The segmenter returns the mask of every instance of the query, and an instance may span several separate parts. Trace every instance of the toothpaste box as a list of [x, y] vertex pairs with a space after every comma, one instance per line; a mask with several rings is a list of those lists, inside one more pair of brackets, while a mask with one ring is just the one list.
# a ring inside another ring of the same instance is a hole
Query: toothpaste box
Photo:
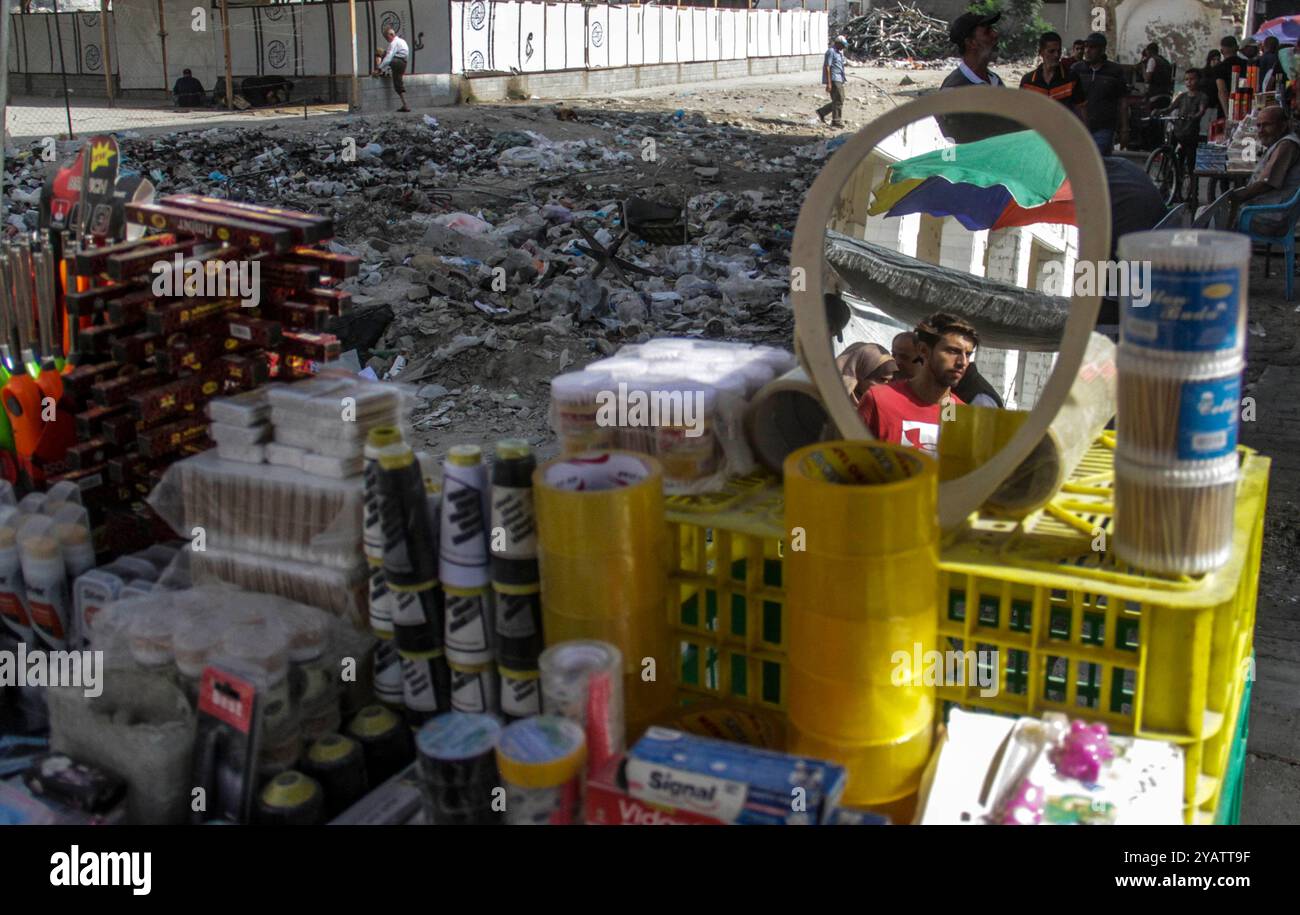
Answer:
[[724, 825], [718, 820], [675, 807], [650, 804], [631, 796], [619, 783], [618, 775], [622, 757], [611, 762], [603, 771], [589, 774], [586, 786], [585, 805], [585, 824], [590, 825], [635, 825], [648, 826], [671, 825]]
[[829, 763], [697, 736], [653, 726], [629, 752], [626, 764], [626, 779], [630, 796], [652, 805], [666, 806], [730, 824], [749, 825], [817, 825], [829, 822], [846, 785], [845, 769]]

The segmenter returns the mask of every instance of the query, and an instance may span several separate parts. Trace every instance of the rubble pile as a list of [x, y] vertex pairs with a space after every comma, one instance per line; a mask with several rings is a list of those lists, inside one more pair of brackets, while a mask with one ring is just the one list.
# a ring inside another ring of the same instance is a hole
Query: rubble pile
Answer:
[[[427, 115], [420, 121], [353, 119], [299, 130], [281, 126], [208, 130], [148, 139], [122, 134], [123, 167], [148, 175], [161, 193], [196, 192], [328, 214], [337, 226], [331, 249], [363, 258], [359, 274], [342, 287], [354, 294], [354, 312], [331, 328], [375, 375], [411, 383], [419, 398], [413, 425], [428, 437], [453, 426], [459, 440], [510, 434], [545, 441], [549, 378], [653, 335], [707, 336], [788, 345], [794, 325], [789, 303], [789, 247], [802, 193], [841, 138], [808, 143], [807, 138], [768, 136], [679, 112], [589, 111], [561, 121], [545, 108], [521, 111], [535, 123], [527, 129], [496, 130], [475, 121], [452, 128]], [[36, 148], [11, 150], [6, 160], [10, 228], [34, 224], [45, 167]], [[623, 204], [633, 197], [681, 212], [686, 237], [673, 245], [638, 237], [623, 224]]]
[[845, 25], [843, 33], [848, 40], [850, 53], [861, 59], [892, 59], [907, 58], [920, 61], [946, 61], [952, 55], [953, 49], [948, 33], [948, 23], [923, 12], [916, 6], [904, 3], [888, 8], [874, 8], [865, 15], [853, 18]]

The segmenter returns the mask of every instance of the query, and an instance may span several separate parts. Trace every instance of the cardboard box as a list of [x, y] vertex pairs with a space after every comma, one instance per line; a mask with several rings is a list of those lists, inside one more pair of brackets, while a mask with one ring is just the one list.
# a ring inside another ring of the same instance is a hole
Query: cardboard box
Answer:
[[646, 802], [632, 796], [618, 784], [618, 774], [623, 762], [622, 757], [609, 763], [603, 772], [591, 774], [587, 780], [584, 818], [587, 825], [724, 825], [718, 820], [686, 810]]

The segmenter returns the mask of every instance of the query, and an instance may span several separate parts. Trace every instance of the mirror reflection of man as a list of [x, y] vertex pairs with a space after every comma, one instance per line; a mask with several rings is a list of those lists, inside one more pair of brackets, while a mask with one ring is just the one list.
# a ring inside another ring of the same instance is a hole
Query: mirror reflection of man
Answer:
[[913, 446], [936, 456], [943, 407], [964, 402], [951, 391], [963, 378], [979, 342], [976, 330], [959, 316], [938, 312], [930, 316], [915, 329], [916, 356], [921, 360], [911, 378], [901, 378], [888, 385], [878, 385], [867, 389], [859, 404], [859, 414], [873, 435], [882, 441]]
[[[966, 12], [951, 22], [949, 31], [950, 39], [956, 47], [961, 60], [957, 68], [946, 77], [941, 86], [941, 91], [976, 86], [1003, 87], [1003, 80], [988, 67], [997, 54], [999, 34], [994, 26], [1001, 14], [984, 15]], [[979, 114], [955, 114], [936, 118], [944, 135], [956, 143], [970, 143], [993, 136], [1024, 129], [1021, 125], [1005, 118]]]

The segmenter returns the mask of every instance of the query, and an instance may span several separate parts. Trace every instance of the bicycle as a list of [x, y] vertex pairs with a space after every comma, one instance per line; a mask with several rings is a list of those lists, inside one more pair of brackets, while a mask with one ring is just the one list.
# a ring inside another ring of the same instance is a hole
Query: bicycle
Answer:
[[1157, 187], [1166, 206], [1170, 206], [1184, 199], [1184, 183], [1190, 176], [1185, 174], [1179, 143], [1174, 134], [1175, 123], [1180, 119], [1175, 116], [1167, 115], [1147, 118], [1147, 123], [1154, 121], [1164, 121], [1164, 137], [1162, 143], [1148, 155], [1145, 164], [1145, 170]]

